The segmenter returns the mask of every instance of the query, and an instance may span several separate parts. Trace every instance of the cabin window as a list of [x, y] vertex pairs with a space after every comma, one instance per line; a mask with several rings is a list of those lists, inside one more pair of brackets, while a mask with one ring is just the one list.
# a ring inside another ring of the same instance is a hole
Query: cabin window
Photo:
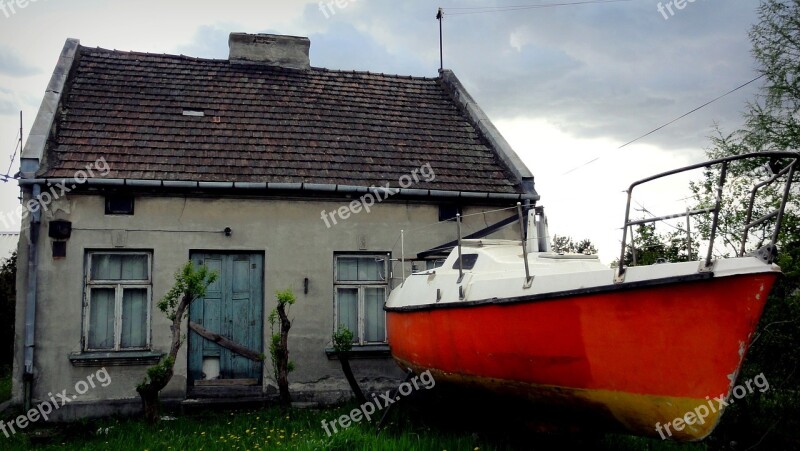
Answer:
[[354, 344], [361, 345], [372, 343], [385, 343], [386, 339], [384, 306], [388, 292], [388, 254], [374, 254], [370, 255], [335, 255], [334, 260], [334, 306], [335, 326], [343, 325], [352, 331], [354, 336]]
[[151, 254], [144, 252], [90, 252], [87, 256], [84, 307], [84, 351], [111, 351], [148, 349], [150, 344], [150, 311], [152, 280]]
[[[477, 262], [478, 254], [462, 254], [463, 264], [463, 270], [472, 270]], [[456, 259], [453, 265], [453, 269], [459, 269], [459, 259]]]

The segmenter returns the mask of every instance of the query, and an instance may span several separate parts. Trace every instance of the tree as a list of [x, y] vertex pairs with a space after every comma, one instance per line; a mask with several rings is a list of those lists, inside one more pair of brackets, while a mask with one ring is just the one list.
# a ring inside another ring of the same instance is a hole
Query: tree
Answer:
[[[270, 345], [270, 351], [274, 374], [279, 389], [280, 405], [282, 409], [287, 409], [291, 404], [291, 399], [289, 390], [288, 373], [294, 369], [294, 364], [289, 360], [288, 339], [288, 334], [291, 327], [291, 322], [288, 318], [288, 308], [295, 303], [296, 298], [291, 289], [285, 290], [276, 292], [277, 306], [270, 314], [268, 318], [271, 326], [272, 333]], [[276, 323], [279, 330], [275, 331]]]
[[[718, 258], [735, 256], [739, 254], [743, 238], [744, 225], [747, 221], [747, 210], [752, 189], [757, 183], [768, 180], [783, 167], [781, 162], [766, 157], [761, 159], [754, 159], [732, 162], [728, 165], [726, 177], [723, 187], [717, 227], [717, 240], [713, 255]], [[725, 135], [718, 131], [718, 135], [712, 138], [712, 147], [706, 152], [709, 159], [714, 159], [737, 155], [757, 153], [758, 149], [751, 149], [744, 144], [742, 137], [746, 134], [740, 131]], [[720, 167], [705, 170], [701, 181], [689, 183], [696, 203], [692, 208], [709, 208], [715, 206], [717, 194], [717, 187], [720, 177]], [[777, 209], [782, 202], [784, 175], [774, 183], [761, 188], [754, 200], [752, 208], [751, 221], [760, 218]], [[750, 252], [760, 248], [772, 239], [775, 221], [767, 221], [748, 230], [745, 252]], [[786, 243], [786, 233], [794, 229], [797, 215], [797, 190], [798, 186], [794, 186], [788, 202], [779, 243]], [[709, 240], [712, 222], [712, 215], [698, 216], [696, 230], [701, 240]]]
[[[748, 103], [745, 115], [745, 125], [742, 129], [726, 134], [718, 129], [707, 152], [710, 159], [768, 150], [773, 151], [800, 150], [800, 0], [763, 0], [758, 8], [759, 21], [751, 30], [752, 53], [757, 63], [757, 69], [766, 82], [754, 101]], [[726, 249], [723, 255], [736, 254], [741, 236], [738, 229], [744, 221], [745, 213], [740, 201], [754, 181], [765, 177], [765, 170], [758, 166], [771, 162], [731, 164], [725, 190], [719, 231]], [[706, 171], [701, 181], [690, 185], [700, 208], [712, 205], [715, 197], [714, 184], [719, 176], [719, 171]], [[800, 235], [796, 234], [797, 198], [798, 186], [794, 187], [786, 221], [787, 226], [779, 239], [779, 243], [785, 244]], [[777, 206], [781, 193], [777, 187], [766, 191], [754, 209], [754, 218], [758, 217]], [[769, 236], [769, 223], [755, 230], [750, 248], [758, 248]], [[707, 238], [709, 229], [707, 220], [699, 230]]]
[[[800, 0], [763, 0], [758, 8], [759, 22], [751, 29], [750, 36], [753, 46], [752, 53], [758, 65], [758, 71], [765, 80], [765, 85], [754, 101], [747, 103], [744, 128], [727, 134], [718, 129], [706, 154], [711, 159], [764, 151], [800, 150]], [[742, 227], [746, 218], [746, 204], [741, 200], [747, 198], [753, 185], [781, 169], [780, 163], [766, 158], [759, 162], [749, 161], [729, 165], [717, 231], [723, 251], [717, 251], [717, 256], [729, 256], [737, 254], [742, 240]], [[800, 238], [800, 203], [798, 199], [800, 185], [796, 181], [790, 196], [782, 230], [778, 238], [778, 247], [790, 251]], [[698, 209], [713, 206], [716, 198], [716, 184], [720, 175], [718, 169], [704, 171], [702, 179], [690, 185]], [[781, 205], [782, 185], [776, 184], [765, 189], [753, 207], [753, 218], [759, 218]], [[763, 246], [770, 238], [774, 222], [768, 221], [748, 234], [746, 250], [751, 251]], [[709, 239], [710, 217], [700, 217], [697, 229], [703, 239]]]
[[203, 266], [197, 270], [189, 260], [175, 275], [175, 284], [159, 302], [157, 307], [172, 321], [171, 328], [172, 335], [170, 351], [158, 364], [147, 369], [147, 374], [145, 378], [136, 388], [142, 400], [144, 417], [148, 421], [152, 423], [159, 421], [159, 393], [169, 382], [173, 375], [174, 364], [179, 349], [185, 337], [181, 336], [181, 328], [183, 320], [187, 316], [189, 307], [193, 301], [206, 295], [206, 288], [218, 278], [218, 274]]
[[349, 354], [352, 347], [354, 335], [352, 331], [344, 325], [340, 324], [333, 336], [333, 346], [341, 365], [344, 374], [359, 404], [363, 404], [367, 402], [366, 398], [360, 388], [353, 374], [349, 361]]
[[[625, 255], [625, 266], [634, 266], [634, 259], [636, 266], [649, 265], [661, 262], [675, 262], [692, 261], [698, 259], [697, 246], [693, 244], [690, 255], [687, 233], [681, 225], [674, 226], [674, 230], [666, 234], [657, 231], [655, 223], [639, 224], [634, 228], [635, 232], [631, 234], [630, 243], [627, 247]], [[615, 261], [614, 267], [619, 262]]]
[[589, 239], [583, 239], [579, 241], [575, 240], [571, 237], [554, 235], [551, 245], [552, 252], [563, 253], [578, 253], [595, 254], [597, 253], [597, 249]]
[[[726, 442], [740, 442], [745, 447], [751, 447], [758, 443], [766, 449], [788, 449], [798, 446], [795, 432], [800, 425], [800, 397], [795, 389], [800, 385], [800, 327], [800, 206], [797, 179], [788, 201], [782, 226], [776, 244], [778, 251], [776, 263], [781, 267], [783, 275], [775, 284], [768, 298], [758, 326], [747, 352], [747, 358], [738, 377], [742, 380], [748, 380], [763, 372], [770, 382], [770, 392], [747, 397], [733, 406], [714, 435]], [[755, 163], [751, 161], [730, 165], [724, 190], [718, 224], [715, 257], [730, 257], [738, 254], [743, 240], [742, 227], [747, 221], [746, 203], [742, 199], [749, 199], [749, 190], [755, 183], [767, 179], [769, 173], [760, 167], [771, 162], [765, 158]], [[714, 146], [708, 152], [709, 159], [758, 151], [748, 146], [747, 137], [753, 135], [747, 129], [727, 136], [720, 135], [713, 140]], [[713, 170], [705, 173], [702, 180], [691, 185], [697, 201], [696, 209], [714, 205], [716, 193], [711, 187], [719, 177], [719, 171]], [[779, 207], [782, 195], [782, 182], [765, 189], [754, 203], [752, 219], [756, 219]], [[745, 243], [745, 253], [752, 252], [762, 247], [771, 240], [775, 222], [771, 220], [751, 230]], [[699, 216], [696, 230], [705, 242], [709, 239], [711, 220], [709, 216]]]
[[754, 150], [800, 150], [800, 0], [763, 0], [759, 7], [759, 23], [752, 28], [750, 36], [753, 45], [752, 52], [758, 64], [758, 71], [766, 80], [764, 91], [756, 100], [748, 105], [747, 121], [744, 129], [747, 144]]
[[14, 251], [9, 258], [4, 260], [0, 269], [0, 317], [3, 321], [0, 325], [0, 373], [6, 365], [10, 367], [13, 359], [15, 322], [16, 293], [17, 255]]
[[[735, 440], [744, 448], [758, 446], [765, 449], [793, 448], [798, 445], [796, 437], [800, 400], [796, 389], [800, 384], [800, 241], [800, 184], [795, 180], [784, 218], [784, 224], [777, 240], [778, 262], [784, 275], [775, 285], [768, 299], [739, 378], [746, 379], [762, 372], [767, 375], [771, 386], [769, 392], [746, 398], [733, 406], [714, 436], [722, 437], [726, 443]], [[744, 128], [727, 134], [718, 129], [706, 154], [709, 159], [762, 151], [797, 151], [800, 147], [800, 0], [762, 0], [758, 8], [759, 22], [751, 29], [752, 52], [765, 83], [756, 99], [747, 104]], [[745, 205], [741, 201], [753, 184], [780, 170], [776, 161], [765, 160], [731, 165], [727, 176], [717, 232], [721, 246], [716, 252], [716, 257], [735, 255], [743, 238], [741, 229], [746, 217]], [[720, 175], [718, 170], [706, 170], [700, 180], [691, 185], [697, 208], [712, 206], [716, 198], [715, 185]], [[779, 205], [782, 192], [778, 186], [764, 191], [754, 207], [753, 219], [759, 218]], [[769, 221], [751, 232], [746, 244], [746, 252], [757, 249], [770, 239], [774, 222]], [[710, 231], [710, 218], [699, 217], [697, 231], [707, 241]]]

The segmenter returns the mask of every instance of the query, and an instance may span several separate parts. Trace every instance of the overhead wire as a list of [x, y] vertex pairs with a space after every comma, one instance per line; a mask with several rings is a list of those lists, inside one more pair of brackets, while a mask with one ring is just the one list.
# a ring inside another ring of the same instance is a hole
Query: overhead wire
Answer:
[[[633, 201], [642, 209], [639, 211], [649, 214], [652, 218], [656, 218], [657, 216], [649, 210], [641, 203], [637, 200], [633, 199]], [[682, 230], [663, 219], [661, 219], [657, 222], [661, 222], [670, 227], [677, 230]]]
[[[452, 217], [436, 222], [426, 224], [421, 226], [406, 230], [402, 230], [403, 235], [412, 232], [416, 232], [446, 223], [455, 221], [456, 217]], [[482, 215], [511, 210], [517, 210], [516, 206], [509, 207], [491, 210], [486, 210], [461, 216], [462, 219], [475, 216]], [[427, 250], [443, 250], [454, 247], [456, 246], [438, 246]], [[400, 240], [400, 232], [398, 236], [391, 248], [392, 252], [396, 248], [398, 243]], [[501, 227], [501, 229], [507, 227], [513, 223]]]
[[[634, 139], [627, 142], [616, 148], [618, 150], [623, 148], [646, 137], [651, 135], [672, 124], [727, 96], [751, 84], [764, 77], [766, 74], [762, 74], [754, 78], [701, 105], [665, 123]], [[593, 163], [603, 157], [605, 155], [600, 155], [574, 168], [573, 168], [562, 174], [563, 175], [567, 175], [592, 163]]]
[[0, 181], [5, 182], [13, 178], [10, 174], [15, 159], [18, 151], [20, 150], [22, 142], [20, 135], [20, 131], [17, 131], [17, 136], [16, 134], [15, 140], [16, 144], [13, 152], [11, 156], [8, 168], [5, 174], [0, 174]]
[[[618, 3], [623, 2], [629, 2], [634, 0], [586, 0], [580, 1], [554, 3], [546, 3], [519, 5], [491, 6], [479, 7], [450, 7], [444, 8], [447, 16], [457, 16], [479, 14], [537, 9], [594, 4]], [[457, 12], [448, 12], [454, 10]]]
[[[447, 7], [447, 16], [453, 16], [515, 11], [547, 8], [593, 4], [602, 4], [628, 2], [633, 0], [584, 0], [568, 2], [527, 4], [511, 5], [482, 6], [464, 7]], [[621, 149], [657, 132], [666, 127], [745, 87], [764, 77], [766, 74], [762, 74], [740, 85], [733, 89], [653, 129], [644, 134], [633, 139], [616, 148]], [[567, 175], [577, 170], [595, 162], [604, 156], [600, 155], [562, 174]]]
[[618, 147], [619, 150], [660, 130], [697, 111], [721, 99], [726, 96], [735, 92], [764, 77], [766, 74], [762, 74], [749, 81], [740, 85], [737, 87], [709, 101], [674, 119], [630, 141]]

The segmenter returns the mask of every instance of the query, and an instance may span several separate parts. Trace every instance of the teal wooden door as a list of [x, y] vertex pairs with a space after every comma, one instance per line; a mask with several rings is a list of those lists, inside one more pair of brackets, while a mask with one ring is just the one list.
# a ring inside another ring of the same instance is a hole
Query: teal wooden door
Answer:
[[[217, 281], [209, 286], [205, 297], [195, 300], [190, 307], [189, 319], [210, 331], [218, 334], [259, 353], [263, 352], [263, 268], [264, 256], [260, 254], [251, 254], [193, 253], [191, 259], [195, 265], [202, 265], [219, 273]], [[191, 381], [205, 379], [203, 362], [206, 361], [206, 368], [214, 368], [218, 358], [220, 379], [256, 379], [261, 383], [262, 371], [262, 363], [253, 361], [230, 351], [189, 330], [189, 376]]]

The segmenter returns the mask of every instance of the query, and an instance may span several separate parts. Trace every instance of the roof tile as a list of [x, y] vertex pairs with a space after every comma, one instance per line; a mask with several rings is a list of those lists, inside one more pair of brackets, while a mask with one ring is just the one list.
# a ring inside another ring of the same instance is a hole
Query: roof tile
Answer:
[[[72, 177], [76, 171], [104, 156], [112, 171], [105, 177], [175, 180], [341, 184], [365, 186], [390, 184], [397, 187], [399, 178], [429, 163], [437, 176], [430, 183], [421, 178], [414, 188], [515, 193], [521, 189], [490, 147], [455, 104], [437, 79], [320, 69], [294, 70], [266, 66], [230, 64], [227, 60], [209, 60], [178, 56], [114, 51], [82, 47], [58, 119], [58, 135], [50, 152], [52, 165], [42, 175], [46, 177]], [[205, 116], [185, 116], [185, 109], [203, 111]]]

